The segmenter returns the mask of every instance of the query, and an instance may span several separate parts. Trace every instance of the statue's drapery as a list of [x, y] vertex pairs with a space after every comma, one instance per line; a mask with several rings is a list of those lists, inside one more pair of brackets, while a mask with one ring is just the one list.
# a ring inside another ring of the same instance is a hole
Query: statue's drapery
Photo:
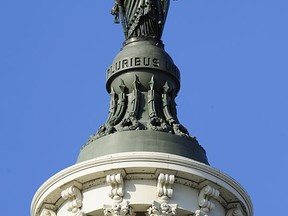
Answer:
[[117, 9], [113, 12], [120, 13], [125, 34], [127, 39], [133, 37], [140, 37], [142, 36], [147, 37], [151, 37], [159, 39], [161, 38], [162, 33], [169, 6], [170, 0], [116, 0], [116, 5]]

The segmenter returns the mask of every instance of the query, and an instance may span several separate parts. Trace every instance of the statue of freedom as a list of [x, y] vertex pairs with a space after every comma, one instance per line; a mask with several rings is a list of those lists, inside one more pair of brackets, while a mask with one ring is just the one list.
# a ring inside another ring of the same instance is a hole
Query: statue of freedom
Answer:
[[122, 23], [123, 29], [126, 39], [129, 39], [135, 37], [149, 37], [161, 40], [161, 38], [168, 11], [170, 0], [115, 0], [115, 2], [111, 12], [115, 17], [115, 23]]

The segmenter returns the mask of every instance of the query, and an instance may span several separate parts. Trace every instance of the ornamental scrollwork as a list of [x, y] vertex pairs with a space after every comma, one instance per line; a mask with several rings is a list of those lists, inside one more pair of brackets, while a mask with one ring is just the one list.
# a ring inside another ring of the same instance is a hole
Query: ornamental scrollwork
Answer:
[[201, 190], [199, 194], [198, 203], [200, 207], [200, 209], [195, 211], [195, 216], [208, 216], [208, 214], [215, 206], [215, 204], [211, 201], [210, 200], [211, 197], [216, 199], [217, 198], [219, 197], [219, 191], [216, 189], [208, 185], [201, 189]]
[[166, 202], [172, 197], [173, 193], [173, 191], [172, 186], [175, 180], [175, 176], [173, 175], [166, 174], [160, 173], [158, 177], [157, 190], [157, 194], [160, 199]]
[[244, 216], [243, 213], [240, 208], [236, 207], [234, 208], [232, 208], [227, 211], [226, 216]]
[[107, 175], [106, 177], [106, 181], [111, 187], [111, 189], [108, 195], [109, 195], [110, 198], [113, 199], [114, 202], [121, 203], [123, 199], [124, 193], [124, 183], [122, 175], [119, 173], [117, 174]]
[[76, 213], [75, 216], [84, 216], [85, 214], [85, 213], [81, 211], [82, 203], [82, 194], [80, 190], [76, 187], [74, 186], [70, 186], [70, 187], [62, 191], [61, 195], [63, 199], [68, 200], [67, 210], [70, 212], [75, 213]]

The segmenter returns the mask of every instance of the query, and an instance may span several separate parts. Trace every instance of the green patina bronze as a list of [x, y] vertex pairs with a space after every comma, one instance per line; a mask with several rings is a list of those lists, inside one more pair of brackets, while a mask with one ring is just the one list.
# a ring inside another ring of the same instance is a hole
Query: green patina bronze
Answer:
[[187, 129], [178, 121], [175, 99], [180, 89], [180, 72], [170, 56], [165, 50], [161, 38], [169, 6], [169, 0], [116, 0], [111, 12], [115, 17], [115, 22], [122, 23], [123, 28], [126, 39], [121, 50], [107, 69], [106, 74], [107, 79], [106, 86], [108, 93], [111, 95], [109, 113], [106, 121], [98, 130], [95, 134], [91, 135], [88, 141], [82, 148], [78, 158], [78, 162], [109, 154], [138, 151], [159, 152], [174, 154], [190, 158], [203, 163], [208, 164], [205, 150], [200, 146], [195, 137], [191, 137]]
[[170, 0], [115, 0], [115, 3], [113, 7], [111, 12], [115, 17], [115, 23], [122, 23], [123, 28], [126, 39], [137, 37], [150, 37], [158, 39], [161, 39], [162, 34], [166, 19], [169, 7]]

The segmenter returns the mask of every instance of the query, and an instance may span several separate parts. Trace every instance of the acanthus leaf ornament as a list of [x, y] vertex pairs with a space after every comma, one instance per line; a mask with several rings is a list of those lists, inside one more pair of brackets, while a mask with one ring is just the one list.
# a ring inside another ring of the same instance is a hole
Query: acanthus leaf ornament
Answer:
[[133, 211], [129, 204], [129, 202], [128, 201], [121, 204], [117, 203], [115, 203], [112, 205], [104, 205], [103, 209], [104, 213], [104, 216], [131, 216], [133, 215]]
[[150, 206], [147, 210], [148, 215], [151, 216], [175, 216], [176, 214], [177, 204], [169, 204], [165, 202], [163, 203], [159, 203], [155, 201], [153, 201], [151, 207]]

